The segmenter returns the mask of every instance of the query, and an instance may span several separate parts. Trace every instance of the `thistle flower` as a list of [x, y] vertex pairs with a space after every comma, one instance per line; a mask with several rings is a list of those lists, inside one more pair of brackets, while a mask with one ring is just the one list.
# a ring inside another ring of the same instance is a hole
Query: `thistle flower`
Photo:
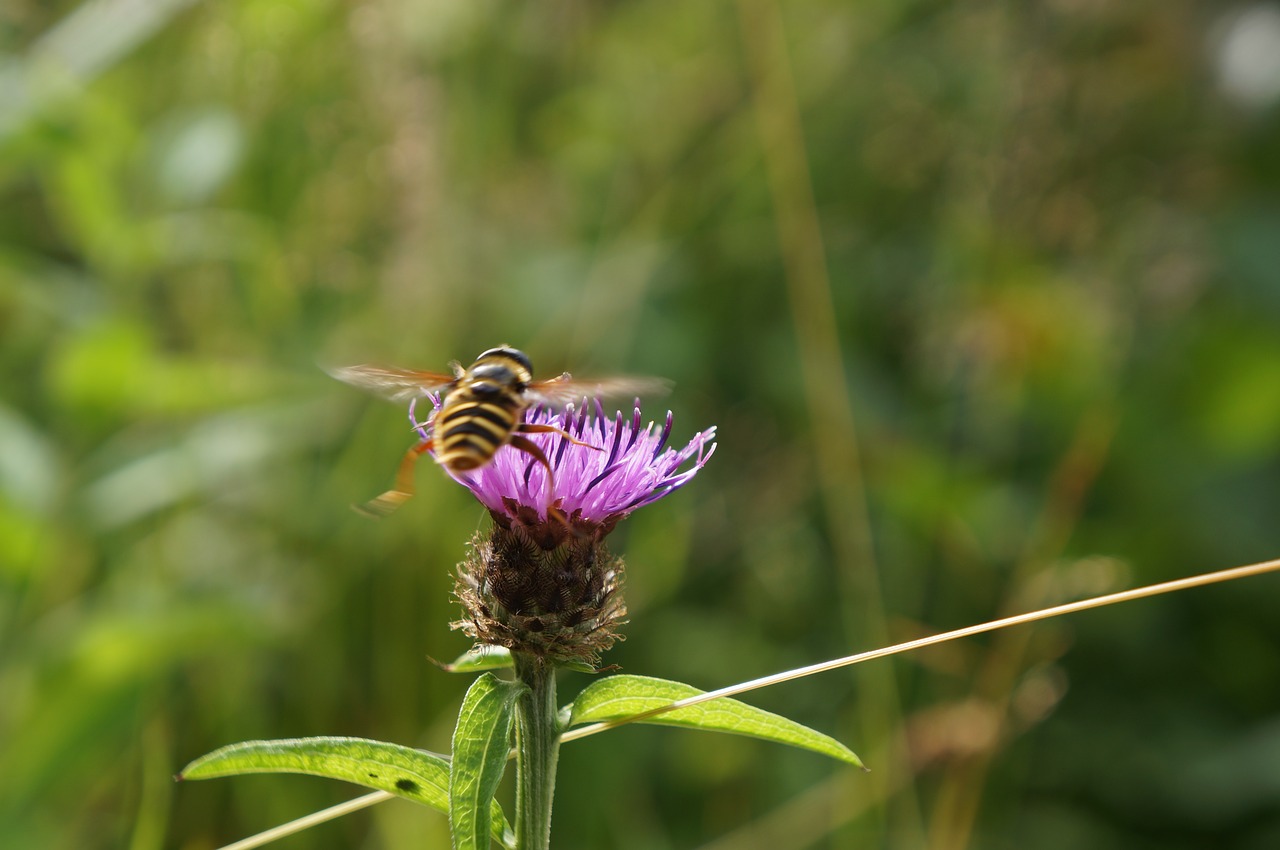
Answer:
[[694, 477], [715, 451], [715, 427], [699, 432], [681, 449], [667, 446], [674, 419], [669, 411], [661, 430], [652, 421], [644, 426], [638, 401], [629, 420], [620, 413], [609, 419], [597, 401], [593, 410], [569, 408], [560, 412], [535, 407], [526, 412], [526, 423], [555, 426], [586, 445], [578, 445], [557, 434], [528, 434], [547, 456], [555, 476], [549, 481], [545, 470], [526, 454], [508, 449], [498, 451], [490, 463], [476, 471], [452, 474], [484, 504], [495, 521], [490, 535], [474, 539], [472, 555], [460, 565], [456, 593], [464, 608], [464, 618], [453, 625], [479, 641], [557, 661], [594, 662], [619, 637], [615, 628], [625, 622], [626, 610], [620, 596], [623, 562], [609, 553], [603, 541], [622, 518], [678, 489]]
[[[487, 466], [473, 472], [452, 474], [493, 513], [529, 518], [529, 511], [546, 522], [548, 506], [554, 506], [575, 521], [612, 528], [617, 521], [639, 508], [652, 503], [687, 483], [714, 453], [714, 427], [697, 434], [683, 449], [677, 450], [666, 445], [672, 431], [673, 415], [668, 411], [664, 427], [658, 432], [653, 422], [642, 428], [642, 411], [637, 400], [630, 421], [624, 421], [621, 412], [608, 419], [597, 400], [593, 413], [571, 407], [560, 413], [537, 407], [529, 411], [525, 419], [528, 424], [549, 425], [563, 430], [589, 446], [578, 446], [557, 435], [535, 434], [528, 437], [545, 452], [555, 472], [552, 482], [538, 463], [520, 452], [500, 451]], [[682, 472], [680, 468], [696, 454], [696, 464]]]

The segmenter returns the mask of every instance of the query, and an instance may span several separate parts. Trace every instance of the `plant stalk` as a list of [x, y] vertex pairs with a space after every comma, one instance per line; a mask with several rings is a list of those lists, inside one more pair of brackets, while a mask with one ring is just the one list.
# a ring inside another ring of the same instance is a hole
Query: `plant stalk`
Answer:
[[513, 656], [516, 678], [529, 688], [516, 702], [516, 751], [517, 773], [516, 822], [516, 850], [548, 850], [555, 779], [560, 741], [557, 714], [555, 668], [552, 662], [534, 655], [516, 652]]

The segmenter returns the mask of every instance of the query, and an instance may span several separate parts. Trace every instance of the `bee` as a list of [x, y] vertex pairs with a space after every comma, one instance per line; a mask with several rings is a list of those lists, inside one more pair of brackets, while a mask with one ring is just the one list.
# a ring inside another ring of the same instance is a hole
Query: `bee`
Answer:
[[380, 517], [391, 513], [414, 494], [413, 473], [417, 460], [431, 450], [437, 463], [452, 472], [466, 472], [486, 466], [505, 445], [529, 455], [547, 471], [550, 492], [554, 492], [554, 474], [545, 453], [524, 435], [532, 433], [555, 433], [575, 444], [599, 450], [554, 426], [522, 422], [525, 410], [536, 403], [557, 409], [582, 398], [647, 394], [665, 390], [667, 384], [662, 379], [623, 377], [592, 381], [574, 380], [568, 372], [548, 380], [534, 381], [531, 361], [525, 353], [506, 344], [483, 352], [469, 367], [451, 363], [453, 375], [359, 364], [334, 370], [334, 377], [399, 403], [438, 393], [441, 397], [427, 437], [409, 449], [400, 464], [393, 488], [360, 507], [363, 512]]

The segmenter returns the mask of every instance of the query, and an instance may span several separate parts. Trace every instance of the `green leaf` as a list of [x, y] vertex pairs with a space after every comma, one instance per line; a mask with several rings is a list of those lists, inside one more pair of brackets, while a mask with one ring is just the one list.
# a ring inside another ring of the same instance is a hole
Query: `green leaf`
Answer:
[[[712, 701], [668, 712], [637, 722], [722, 732], [759, 738], [814, 751], [860, 767], [864, 767], [858, 756], [839, 741], [786, 718], [729, 698], [720, 698]], [[615, 675], [593, 683], [583, 690], [572, 705], [569, 725], [628, 718], [704, 692], [686, 684], [655, 678], [630, 675]]]
[[476, 679], [464, 698], [453, 737], [453, 755], [448, 780], [450, 822], [455, 850], [486, 850], [489, 844], [489, 832], [485, 829], [482, 813], [489, 810], [508, 759], [513, 718], [513, 705], [523, 689], [518, 683], [500, 681], [489, 672]]
[[438, 665], [447, 672], [462, 673], [475, 673], [498, 669], [509, 669], [513, 667], [512, 657], [509, 649], [498, 646], [479, 644], [456, 658], [452, 663]]
[[[448, 814], [450, 760], [437, 754], [374, 740], [340, 737], [315, 737], [311, 738], [245, 742], [226, 746], [193, 761], [178, 776], [178, 780], [196, 780], [255, 773], [300, 773], [342, 780], [394, 794]], [[505, 847], [513, 845], [513, 834], [498, 804], [493, 802], [490, 811], [490, 835]]]
[[[455, 673], [475, 673], [500, 669], [512, 669], [514, 665], [510, 651], [504, 647], [492, 645], [478, 644], [449, 663], [441, 663], [432, 659], [443, 671]], [[591, 674], [599, 672], [595, 667], [584, 662], [563, 661], [558, 665], [563, 669], [568, 669]]]

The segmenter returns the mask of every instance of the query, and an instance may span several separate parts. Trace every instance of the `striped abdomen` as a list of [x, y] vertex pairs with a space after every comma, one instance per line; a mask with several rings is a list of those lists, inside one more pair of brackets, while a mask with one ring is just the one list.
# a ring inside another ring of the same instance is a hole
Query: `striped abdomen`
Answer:
[[498, 449], [509, 442], [527, 405], [523, 393], [532, 378], [530, 363], [524, 353], [506, 346], [484, 352], [460, 377], [456, 386], [445, 398], [434, 419], [432, 436], [436, 461], [452, 471], [466, 471], [482, 467], [491, 460]]
[[435, 418], [433, 428], [436, 461], [451, 470], [464, 471], [477, 468], [489, 462], [497, 450], [510, 440], [524, 406], [518, 396], [508, 393], [486, 400], [475, 399], [464, 389], [456, 392], [454, 397], [447, 399]]

